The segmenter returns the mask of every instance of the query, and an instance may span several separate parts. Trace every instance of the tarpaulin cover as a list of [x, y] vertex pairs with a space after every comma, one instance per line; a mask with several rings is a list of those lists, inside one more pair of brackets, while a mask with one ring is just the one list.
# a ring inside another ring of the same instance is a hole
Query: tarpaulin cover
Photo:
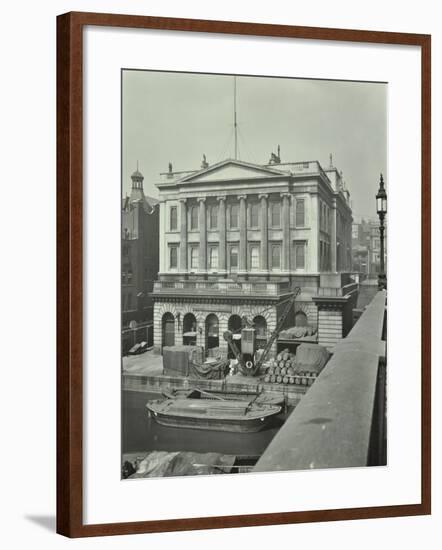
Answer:
[[290, 327], [280, 332], [279, 337], [281, 339], [287, 340], [307, 337], [316, 334], [317, 330], [316, 328], [308, 325], [306, 326]]
[[294, 369], [295, 373], [300, 372], [313, 372], [317, 374], [321, 372], [328, 360], [330, 355], [326, 348], [317, 344], [301, 343], [297, 348], [294, 362], [295, 364]]
[[206, 363], [201, 364], [193, 361], [189, 362], [189, 378], [208, 379], [221, 379], [225, 377], [227, 373], [228, 369], [228, 362], [224, 360], [220, 361], [213, 361]]
[[192, 346], [176, 345], [174, 346], [167, 346], [163, 348], [163, 374], [167, 376], [183, 376], [185, 377], [189, 375], [189, 363], [192, 356], [200, 356], [199, 350], [201, 349], [196, 346]]
[[219, 453], [172, 452], [160, 451], [153, 451], [142, 457], [138, 458], [136, 462], [131, 460], [129, 456], [124, 458], [129, 459], [133, 464], [135, 468], [135, 473], [130, 476], [130, 479], [137, 478], [182, 476], [191, 475], [203, 475], [212, 474], [229, 473], [236, 459], [236, 455], [227, 455]]

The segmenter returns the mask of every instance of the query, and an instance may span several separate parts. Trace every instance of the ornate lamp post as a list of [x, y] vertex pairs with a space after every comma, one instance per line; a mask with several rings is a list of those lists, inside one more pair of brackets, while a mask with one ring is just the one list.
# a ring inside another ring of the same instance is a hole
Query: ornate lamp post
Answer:
[[377, 212], [379, 217], [380, 223], [379, 232], [380, 230], [380, 271], [378, 275], [378, 286], [380, 290], [387, 288], [387, 281], [385, 272], [384, 259], [384, 235], [385, 227], [384, 222], [387, 211], [387, 195], [385, 190], [383, 177], [381, 173], [380, 178], [380, 186], [376, 198]]

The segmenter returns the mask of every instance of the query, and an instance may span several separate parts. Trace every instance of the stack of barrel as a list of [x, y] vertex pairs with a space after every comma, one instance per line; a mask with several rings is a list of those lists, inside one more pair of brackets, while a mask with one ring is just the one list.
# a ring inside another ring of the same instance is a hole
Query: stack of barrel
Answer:
[[274, 358], [270, 359], [266, 365], [266, 372], [264, 378], [264, 382], [271, 383], [283, 384], [287, 385], [291, 384], [308, 386], [312, 385], [317, 376], [317, 373], [306, 370], [300, 370], [300, 365], [296, 364], [295, 354], [290, 353], [288, 349], [285, 349]]

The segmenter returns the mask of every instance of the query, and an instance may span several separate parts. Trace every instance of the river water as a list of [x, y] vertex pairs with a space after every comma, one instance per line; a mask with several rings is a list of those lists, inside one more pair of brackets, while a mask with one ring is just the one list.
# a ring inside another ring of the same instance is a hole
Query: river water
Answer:
[[160, 426], [147, 414], [146, 401], [159, 398], [159, 394], [133, 391], [122, 391], [122, 453], [133, 453], [153, 451], [173, 451], [216, 452], [239, 455], [261, 455], [284, 422], [284, 417], [277, 416], [267, 429], [254, 433], [235, 433]]

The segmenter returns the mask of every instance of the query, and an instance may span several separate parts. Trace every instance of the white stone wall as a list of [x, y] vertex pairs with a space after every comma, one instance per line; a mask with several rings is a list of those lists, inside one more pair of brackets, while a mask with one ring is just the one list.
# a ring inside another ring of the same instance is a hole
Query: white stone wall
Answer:
[[323, 310], [319, 310], [318, 317], [318, 324], [319, 344], [328, 347], [334, 346], [343, 336], [343, 326], [342, 311], [336, 311], [325, 309]]
[[[213, 314], [217, 315], [219, 322], [219, 347], [222, 352], [227, 352], [227, 344], [223, 338], [223, 334], [228, 328], [228, 321], [231, 315], [247, 316], [251, 321], [256, 315], [261, 315], [266, 319], [268, 335], [276, 328], [277, 317], [276, 306], [256, 305], [243, 305], [231, 304], [231, 306], [222, 305], [223, 311], [217, 311], [215, 303], [210, 311], [208, 305], [190, 301], [183, 303], [177, 303], [170, 301], [155, 302], [154, 309], [154, 348], [157, 353], [161, 352], [162, 342], [162, 320], [165, 313], [171, 313], [175, 319], [175, 344], [178, 345], [182, 344], [183, 322], [184, 315], [191, 312], [196, 318], [198, 327], [197, 334], [197, 345], [205, 347], [205, 341], [206, 319], [208, 315]], [[272, 348], [271, 353], [276, 353], [276, 341]], [[179, 312], [179, 323], [177, 316]], [[200, 328], [203, 328], [200, 335]]]

